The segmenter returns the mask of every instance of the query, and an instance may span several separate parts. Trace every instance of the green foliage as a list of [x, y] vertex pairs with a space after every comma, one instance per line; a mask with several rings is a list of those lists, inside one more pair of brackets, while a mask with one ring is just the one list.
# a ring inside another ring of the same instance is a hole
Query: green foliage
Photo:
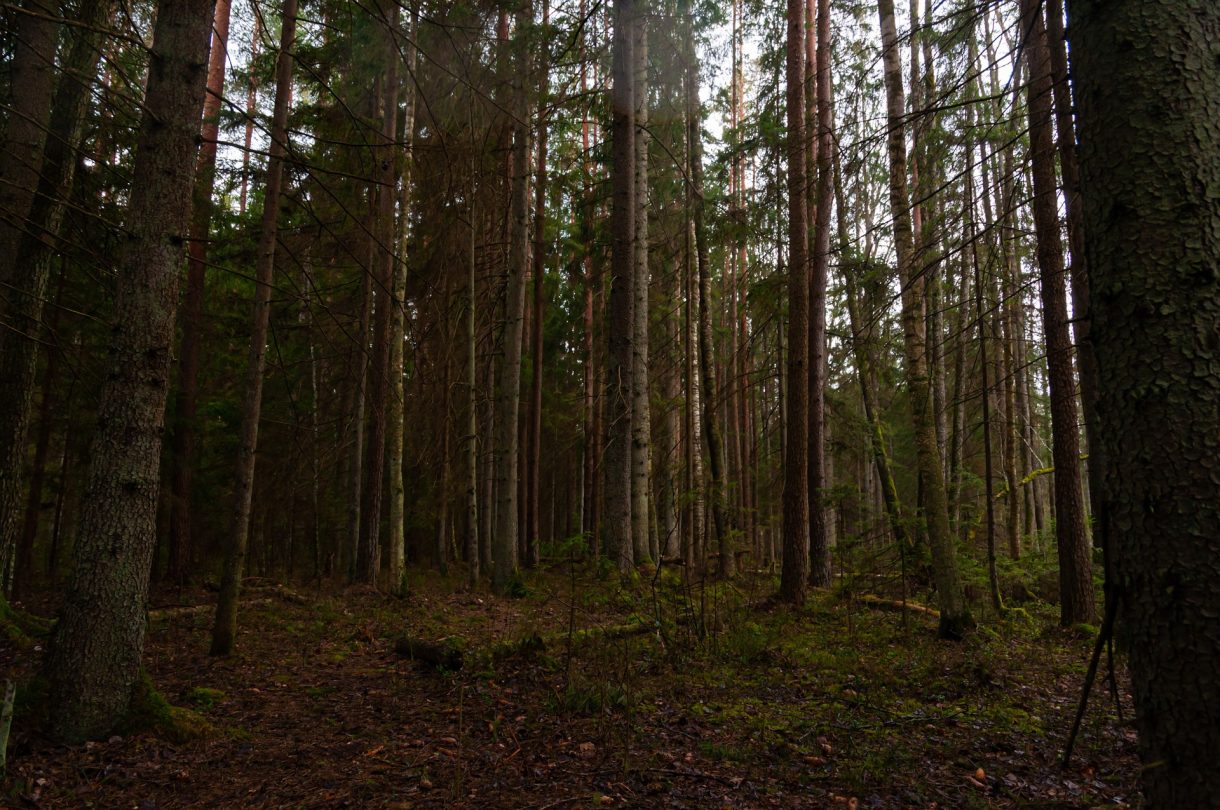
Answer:
[[209, 711], [221, 702], [227, 695], [222, 690], [206, 687], [194, 687], [183, 694], [183, 701], [197, 710], [203, 712]]

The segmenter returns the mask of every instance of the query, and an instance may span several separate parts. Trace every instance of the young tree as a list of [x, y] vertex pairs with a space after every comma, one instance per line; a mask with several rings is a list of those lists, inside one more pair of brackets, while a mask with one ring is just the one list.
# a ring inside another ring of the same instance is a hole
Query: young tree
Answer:
[[251, 321], [249, 351], [245, 376], [241, 433], [235, 477], [234, 505], [218, 599], [210, 651], [212, 655], [230, 655], [236, 640], [238, 602], [248, 544], [264, 377], [280, 207], [284, 160], [287, 152], [287, 121], [292, 85], [292, 56], [297, 20], [298, 0], [285, 0], [282, 13], [280, 50], [276, 67], [276, 91], [270, 136], [271, 140], [258, 248], [255, 297]]
[[1091, 287], [1092, 336], [1099, 375], [1098, 432], [1103, 458], [1100, 539], [1113, 559], [1110, 612], [1121, 603], [1121, 630], [1127, 642], [1135, 701], [1145, 799], [1149, 807], [1203, 807], [1220, 795], [1220, 514], [1220, 210], [1220, 106], [1220, 66], [1215, 57], [1220, 36], [1220, 6], [1208, 0], [1161, 2], [1074, 0], [1069, 5], [1073, 71], [1079, 114], [1081, 188]]
[[148, 578], [153, 551], [159, 463], [178, 290], [178, 272], [190, 206], [200, 111], [205, 84], [211, 0], [160, 0], [157, 4], [149, 76], [135, 158], [123, 256], [120, 262], [108, 370], [101, 390], [88, 479], [75, 551], [75, 567], [48, 656], [52, 734], [60, 740], [74, 741], [106, 734], [127, 711], [143, 651]]

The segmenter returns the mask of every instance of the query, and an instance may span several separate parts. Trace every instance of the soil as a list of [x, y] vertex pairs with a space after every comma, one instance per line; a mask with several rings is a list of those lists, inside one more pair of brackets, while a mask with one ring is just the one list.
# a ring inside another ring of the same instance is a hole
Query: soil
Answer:
[[[12, 807], [198, 808], [207, 807], [574, 808], [578, 807], [897, 808], [1139, 806], [1130, 698], [1121, 669], [1117, 678], [1124, 721], [1100, 676], [1069, 767], [1060, 765], [1092, 643], [1087, 633], [1056, 630], [1050, 610], [992, 621], [960, 643], [936, 641], [933, 618], [912, 611], [877, 611], [841, 594], [819, 594], [801, 611], [765, 603], [772, 580], [758, 576], [705, 588], [668, 575], [624, 584], [558, 570], [529, 577], [522, 598], [503, 599], [466, 588], [460, 576], [417, 578], [406, 598], [329, 586], [283, 591], [249, 583], [236, 654], [224, 660], [207, 656], [211, 612], [205, 607], [215, 596], [205, 590], [157, 593], [144, 662], [157, 689], [173, 704], [196, 710], [213, 728], [202, 737], [177, 743], [151, 730], [65, 748], [39, 730], [37, 712], [17, 718], [10, 743], [8, 777], [0, 786], [0, 803]], [[406, 635], [465, 647], [463, 669], [452, 673], [401, 657], [394, 643]], [[43, 647], [21, 650], [0, 648], [0, 667], [26, 684], [36, 673]], [[650, 630], [625, 635], [582, 630], [646, 622]], [[46, 614], [54, 604], [45, 594], [25, 607]], [[542, 638], [514, 655], [505, 642]]]

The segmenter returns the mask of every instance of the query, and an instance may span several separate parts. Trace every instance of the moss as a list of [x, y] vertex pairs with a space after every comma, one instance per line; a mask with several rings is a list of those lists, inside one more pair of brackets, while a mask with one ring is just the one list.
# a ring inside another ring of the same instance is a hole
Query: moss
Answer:
[[196, 712], [185, 708], [173, 706], [156, 690], [147, 671], [141, 669], [135, 685], [127, 715], [116, 730], [123, 734], [150, 733], [174, 743], [180, 743], [214, 735], [218, 731], [213, 725]]
[[183, 696], [183, 700], [200, 711], [209, 711], [222, 701], [226, 697], [226, 693], [221, 690], [207, 687], [196, 687], [187, 691]]

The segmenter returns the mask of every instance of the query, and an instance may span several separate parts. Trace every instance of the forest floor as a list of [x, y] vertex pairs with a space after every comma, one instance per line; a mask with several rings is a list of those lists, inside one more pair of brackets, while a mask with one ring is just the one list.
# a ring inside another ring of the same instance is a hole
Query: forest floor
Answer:
[[[415, 576], [404, 600], [356, 589], [331, 597], [303, 588], [296, 592], [248, 589], [236, 655], [224, 660], [207, 656], [211, 610], [153, 612], [144, 659], [153, 683], [172, 704], [194, 709], [207, 727], [201, 736], [135, 732], [72, 748], [51, 743], [28, 716], [16, 721], [0, 803], [13, 807], [503, 807], [545, 809], [589, 807], [792, 807], [897, 808], [1137, 806], [1137, 766], [1125, 676], [1119, 675], [1123, 723], [1100, 676], [1070, 767], [1059, 767], [1092, 644], [1086, 633], [1059, 630], [1050, 607], [1015, 613], [1009, 621], [990, 620], [960, 643], [938, 642], [930, 615], [877, 610], [840, 594], [819, 593], [800, 611], [766, 604], [775, 580], [759, 576], [704, 587], [687, 585], [671, 573], [625, 585], [559, 569], [527, 576], [521, 598], [500, 599], [464, 588], [461, 577]], [[395, 642], [404, 635], [466, 647], [460, 671], [438, 670], [396, 654]], [[0, 668], [28, 681], [42, 652], [13, 649], [0, 640]], [[214, 595], [202, 591], [157, 593], [157, 605], [206, 605]], [[545, 643], [515, 645], [538, 634]]]

